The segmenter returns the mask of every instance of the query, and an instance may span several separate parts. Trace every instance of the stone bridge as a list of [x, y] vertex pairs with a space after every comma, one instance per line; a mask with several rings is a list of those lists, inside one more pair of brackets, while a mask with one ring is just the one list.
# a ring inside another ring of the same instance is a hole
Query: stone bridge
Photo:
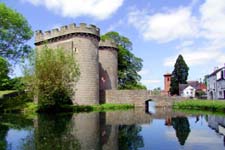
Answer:
[[146, 101], [154, 101], [156, 107], [165, 107], [172, 106], [173, 103], [177, 101], [181, 101], [185, 100], [185, 98], [177, 96], [156, 96], [151, 94], [151, 91], [143, 90], [107, 90], [103, 92], [105, 93], [101, 93], [101, 98], [104, 97], [102, 101], [106, 103], [110, 103], [125, 104], [133, 104], [136, 106], [145, 106]]

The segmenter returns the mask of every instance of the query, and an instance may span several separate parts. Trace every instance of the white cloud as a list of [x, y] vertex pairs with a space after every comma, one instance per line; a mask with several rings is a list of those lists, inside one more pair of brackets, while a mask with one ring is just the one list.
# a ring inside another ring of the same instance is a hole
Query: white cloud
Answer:
[[186, 40], [188, 41], [183, 41], [181, 44], [176, 47], [176, 49], [182, 49], [186, 47], [192, 46], [194, 43], [194, 41], [190, 40]]
[[105, 19], [109, 17], [115, 12], [117, 11], [120, 6], [122, 6], [124, 0], [110, 0], [112, 1], [106, 0], [22, 0], [22, 1], [31, 3], [32, 4], [36, 6], [40, 6], [38, 5], [44, 6], [49, 10], [55, 12], [53, 13], [59, 14], [64, 17], [68, 17], [75, 18], [79, 16], [89, 16], [94, 17], [101, 20]]
[[[224, 46], [221, 45], [221, 47], [218, 45], [212, 45], [208, 44], [211, 46], [202, 48], [194, 47], [187, 47], [180, 50], [179, 54], [181, 54], [184, 58], [185, 62], [189, 65], [188, 66], [200, 65], [204, 65], [210, 63], [219, 64], [223, 64], [225, 60], [225, 53], [220, 49]], [[170, 57], [169, 57], [165, 59], [164, 64], [164, 66], [168, 66], [169, 67], [174, 66], [176, 60], [178, 56], [179, 55], [175, 55]]]
[[225, 1], [223, 0], [206, 0], [205, 3], [202, 4], [200, 8], [201, 17], [200, 22], [201, 20], [201, 31], [203, 36], [210, 39], [216, 40], [221, 39], [225, 39]]
[[192, 38], [193, 39], [202, 38], [208, 40], [225, 40], [225, 0], [205, 0], [198, 8], [199, 15], [192, 13], [192, 7], [196, 6], [196, 1], [192, 1], [192, 3], [188, 6], [169, 10], [166, 12], [160, 12], [153, 14], [149, 14], [149, 11], [141, 11], [136, 9], [131, 11], [128, 15], [128, 19], [130, 24], [137, 28], [140, 32], [144, 39], [149, 40], [154, 40], [158, 42], [168, 42], [179, 39], [184, 40]]
[[[192, 66], [199, 65], [206, 65], [212, 63], [216, 65], [224, 64], [225, 60], [225, 44], [223, 44], [225, 40], [225, 0], [206, 0], [199, 4], [195, 0], [190, 3], [190, 6], [168, 9], [166, 11], [153, 13], [153, 12], [145, 10], [132, 9], [128, 15], [128, 22], [136, 28], [140, 33], [145, 40], [156, 41], [160, 43], [164, 43], [173, 41], [180, 42], [175, 48], [178, 49], [177, 53], [169, 57], [164, 60], [164, 66], [170, 67], [174, 66], [175, 61], [177, 58], [178, 54], [182, 54], [184, 58], [188, 65]], [[192, 11], [196, 5], [198, 13]], [[204, 43], [204, 45], [200, 44]]]
[[173, 10], [171, 10], [165, 13], [158, 13], [151, 15], [150, 16], [146, 10], [142, 11], [136, 10], [135, 11], [131, 11], [128, 15], [128, 22], [138, 29], [144, 38], [144, 39], [149, 40], [155, 40], [159, 42], [168, 42], [177, 39], [182, 38], [193, 37], [197, 35], [197, 21], [196, 17], [192, 16], [191, 12], [192, 11], [188, 8], [181, 7], [181, 8]]

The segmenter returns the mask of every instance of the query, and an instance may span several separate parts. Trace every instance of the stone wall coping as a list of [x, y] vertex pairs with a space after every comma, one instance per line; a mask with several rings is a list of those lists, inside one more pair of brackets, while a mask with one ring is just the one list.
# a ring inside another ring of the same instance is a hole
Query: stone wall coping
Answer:
[[37, 30], [35, 33], [35, 43], [37, 43], [45, 41], [59, 37], [72, 34], [74, 33], [89, 34], [99, 37], [100, 35], [100, 29], [94, 25], [88, 25], [84, 23], [80, 23], [79, 27], [78, 25], [77, 27], [75, 23], [74, 23], [67, 25], [59, 27], [61, 28], [57, 28], [47, 31], [43, 32], [42, 30]]
[[106, 48], [112, 48], [116, 50], [118, 50], [118, 46], [114, 41], [110, 40], [106, 39], [108, 40], [101, 40], [99, 44], [99, 50], [106, 49], [104, 48], [108, 49]]

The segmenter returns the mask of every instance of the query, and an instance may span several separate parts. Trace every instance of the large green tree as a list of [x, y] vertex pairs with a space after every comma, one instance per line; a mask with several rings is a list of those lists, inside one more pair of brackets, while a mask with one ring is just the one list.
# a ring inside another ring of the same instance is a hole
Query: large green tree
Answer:
[[6, 90], [9, 85], [9, 79], [10, 79], [8, 75], [10, 70], [9, 69], [10, 64], [9, 64], [7, 60], [6, 60], [2, 57], [0, 57], [0, 90]]
[[19, 13], [6, 6], [4, 3], [0, 3], [0, 56], [14, 61], [17, 60], [22, 57], [27, 56], [27, 54], [31, 51], [31, 47], [25, 43], [32, 37], [33, 33], [26, 19]]
[[187, 82], [189, 68], [184, 60], [182, 55], [179, 55], [176, 61], [173, 72], [172, 73], [170, 89], [170, 94], [173, 95], [179, 95], [179, 84], [186, 84]]
[[119, 89], [146, 89], [146, 87], [140, 83], [141, 76], [138, 73], [142, 68], [143, 67], [142, 62], [143, 61], [142, 59], [137, 57], [131, 52], [132, 48], [132, 43], [128, 38], [123, 36], [116, 32], [109, 32], [104, 35], [100, 36], [102, 40], [109, 39], [113, 40], [118, 46], [118, 81]]

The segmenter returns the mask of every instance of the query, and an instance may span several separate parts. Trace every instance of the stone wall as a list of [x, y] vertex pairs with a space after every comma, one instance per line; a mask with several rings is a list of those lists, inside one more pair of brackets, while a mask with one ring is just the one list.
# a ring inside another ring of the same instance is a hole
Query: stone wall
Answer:
[[145, 101], [149, 99], [150, 91], [144, 90], [106, 90], [104, 96], [105, 94], [105, 103], [111, 103], [128, 104], [135, 104], [137, 106], [144, 106], [145, 102]]
[[74, 24], [68, 26], [64, 26], [59, 29], [54, 29], [50, 31], [47, 31], [43, 34], [42, 31], [37, 31], [35, 38], [35, 44], [38, 50], [39, 49], [46, 44], [51, 48], [63, 48], [67, 52], [71, 53], [77, 61], [79, 65], [81, 75], [77, 84], [74, 88], [75, 94], [73, 98], [73, 103], [81, 105], [90, 105], [99, 103], [99, 58], [98, 51], [99, 43], [100, 37], [99, 39], [100, 32], [99, 28], [92, 25], [88, 26], [82, 22], [79, 27]]
[[170, 96], [172, 97], [166, 96], [155, 96], [151, 95], [151, 91], [143, 90], [106, 90], [103, 95], [105, 96], [100, 99], [104, 98], [105, 103], [109, 103], [124, 104], [133, 104], [136, 106], [145, 106], [145, 102], [148, 100], [151, 100], [155, 102], [157, 104], [154, 106], [159, 107], [171, 107], [174, 102], [177, 101], [181, 101], [187, 99], [182, 97], [176, 96]]
[[99, 60], [100, 84], [100, 90], [113, 89], [117, 89], [118, 73], [118, 65], [117, 50], [117, 45], [114, 43], [110, 41], [106, 40], [107, 41], [100, 41], [99, 46]]

